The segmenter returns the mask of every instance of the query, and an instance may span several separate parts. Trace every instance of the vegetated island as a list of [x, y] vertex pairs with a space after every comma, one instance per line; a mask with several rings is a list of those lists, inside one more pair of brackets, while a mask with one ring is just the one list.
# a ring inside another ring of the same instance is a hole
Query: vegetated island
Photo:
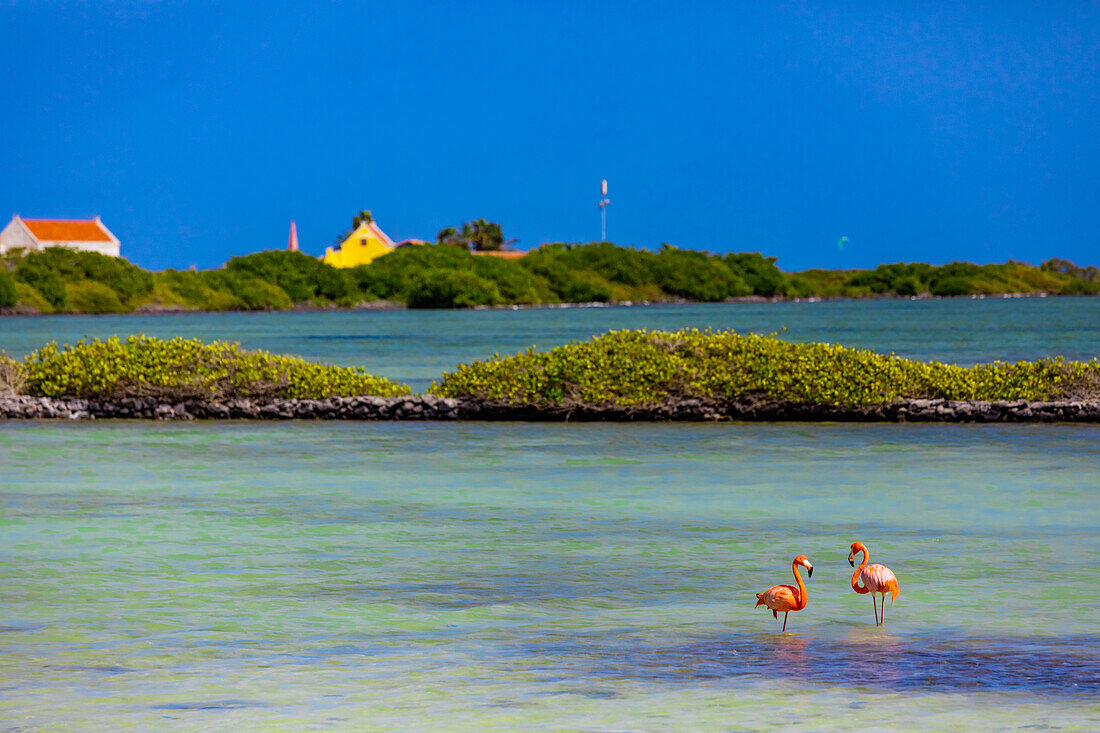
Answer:
[[400, 248], [365, 265], [341, 270], [300, 252], [272, 250], [232, 258], [220, 269], [147, 271], [120, 258], [57, 247], [31, 252], [13, 251], [0, 258], [0, 314], [100, 313], [277, 310], [327, 308], [454, 308], [606, 303], [718, 302], [751, 299], [934, 297], [1022, 294], [1084, 295], [1100, 293], [1100, 268], [1077, 266], [1066, 260], [1050, 259], [1038, 267], [1018, 262], [978, 265], [959, 261], [940, 266], [918, 263], [885, 264], [871, 270], [814, 270], [782, 272], [773, 258], [756, 253], [714, 254], [665, 246], [655, 252], [602, 243], [544, 245], [515, 260], [474, 254], [465, 246], [444, 243]]
[[412, 395], [409, 387], [353, 368], [320, 365], [297, 358], [244, 350], [235, 344], [182, 339], [162, 340], [140, 336], [81, 342], [60, 348], [51, 343], [19, 361], [0, 356], [0, 419], [50, 418], [440, 420], [624, 420], [733, 420], [1011, 422], [1100, 422], [1100, 360], [1082, 362], [1053, 359], [963, 366], [919, 361], [825, 343], [791, 343], [772, 336], [693, 330], [670, 332], [638, 330], [613, 332], [542, 352], [533, 351], [472, 362], [443, 374], [427, 395]]

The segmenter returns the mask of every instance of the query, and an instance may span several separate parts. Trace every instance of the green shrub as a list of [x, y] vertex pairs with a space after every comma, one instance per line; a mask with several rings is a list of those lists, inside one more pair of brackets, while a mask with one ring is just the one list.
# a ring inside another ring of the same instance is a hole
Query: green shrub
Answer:
[[847, 279], [847, 286], [856, 288], [863, 287], [867, 292], [879, 294], [892, 292], [895, 286], [894, 279], [891, 273], [882, 266], [873, 270], [856, 272]]
[[489, 256], [474, 256], [472, 265], [474, 274], [495, 284], [500, 294], [501, 302], [511, 304], [528, 304], [541, 302], [538, 278], [528, 270], [520, 266], [517, 262]]
[[1038, 400], [1100, 391], [1100, 359], [1087, 363], [1044, 360], [1011, 364], [998, 363], [966, 367], [917, 361], [824, 343], [794, 344], [772, 337], [705, 331], [654, 332], [644, 331], [613, 331], [585, 342], [577, 342], [545, 352], [534, 351], [461, 365], [432, 386], [432, 393], [449, 397], [470, 397], [536, 404], [658, 404], [671, 399], [700, 398], [751, 398], [847, 406], [882, 404], [901, 397], [996, 400]]
[[[729, 255], [724, 258], [700, 252], [664, 246], [660, 253], [615, 246], [607, 241], [580, 245], [559, 243], [543, 245], [519, 261], [523, 266], [546, 281], [563, 302], [579, 302], [609, 300], [614, 293], [618, 299], [656, 299], [672, 295], [694, 300], [716, 301], [757, 292], [741, 275], [747, 272], [758, 285], [760, 293], [771, 295], [781, 290], [784, 278], [774, 265], [774, 258], [764, 258], [757, 254]], [[660, 288], [660, 293], [653, 293], [653, 286]]]
[[462, 270], [469, 271], [473, 269], [475, 257], [463, 248], [447, 245], [405, 246], [376, 259], [369, 264], [351, 268], [348, 272], [359, 291], [372, 293], [383, 299], [405, 301], [409, 299], [413, 286], [413, 280], [429, 269]]
[[321, 365], [295, 357], [276, 355], [261, 351], [244, 351], [237, 343], [215, 342], [207, 345], [197, 339], [176, 338], [168, 341], [142, 336], [130, 336], [124, 341], [117, 339], [83, 341], [59, 348], [52, 343], [29, 355], [23, 364], [28, 390], [31, 394], [50, 397], [112, 398], [150, 396], [175, 399], [280, 398], [306, 398], [321, 399], [333, 396], [366, 395], [392, 396], [410, 394], [407, 386], [367, 374], [363, 369]]
[[1100, 268], [1094, 265], [1083, 267], [1078, 267], [1071, 261], [1059, 258], [1051, 258], [1041, 264], [1039, 269], [1045, 272], [1056, 273], [1065, 277], [1095, 283], [1100, 283]]
[[25, 283], [34, 288], [50, 305], [53, 309], [62, 310], [68, 306], [68, 293], [61, 275], [46, 260], [35, 258], [31, 255], [21, 261], [16, 270], [16, 279]]
[[720, 301], [732, 296], [752, 295], [752, 289], [728, 268], [720, 258], [701, 252], [665, 247], [655, 258], [653, 268], [656, 283], [666, 292], [694, 301]]
[[[515, 262], [488, 256], [476, 256], [462, 248], [449, 245], [405, 246], [366, 265], [354, 268], [349, 272], [359, 292], [370, 293], [385, 299], [407, 301], [411, 307], [460, 307], [447, 302], [447, 291], [455, 288], [456, 301], [476, 305], [496, 303], [541, 303], [550, 290], [545, 283]], [[470, 275], [492, 284], [492, 289], [476, 283]], [[430, 293], [420, 293], [419, 289], [427, 282], [434, 290]], [[461, 273], [449, 278], [441, 278], [439, 271]]]
[[119, 257], [114, 257], [92, 252], [78, 252], [62, 248], [49, 248], [64, 253], [72, 265], [74, 272], [82, 274], [84, 278], [106, 286], [115, 292], [123, 303], [130, 304], [135, 300], [151, 294], [153, 287], [153, 279], [151, 273]]
[[10, 307], [15, 306], [18, 301], [18, 294], [14, 280], [6, 268], [0, 265], [0, 307]]
[[1067, 282], [1062, 286], [1059, 292], [1063, 294], [1071, 295], [1100, 294], [1100, 281], [1092, 281], [1075, 279]]
[[230, 290], [237, 289], [237, 280], [221, 271], [205, 272], [167, 270], [154, 273], [155, 281], [154, 293], [166, 304], [208, 311], [244, 310], [245, 306], [243, 301], [231, 293], [218, 289], [224, 287]]
[[609, 281], [595, 271], [570, 269], [561, 258], [541, 257], [532, 253], [521, 260], [525, 269], [532, 273], [555, 296], [551, 302], [579, 303], [606, 302], [612, 299], [613, 287]]
[[269, 250], [240, 257], [234, 257], [225, 265], [228, 271], [269, 282], [280, 287], [293, 302], [303, 302], [317, 300], [335, 301], [354, 297], [357, 293], [355, 283], [346, 270], [335, 268], [315, 258], [300, 252], [292, 252], [284, 250]]
[[941, 296], [960, 296], [969, 295], [975, 292], [973, 281], [965, 277], [959, 276], [954, 276], [935, 280], [930, 287], [930, 291], [932, 295]]
[[241, 278], [236, 283], [231, 294], [238, 298], [242, 302], [244, 310], [286, 310], [293, 307], [293, 303], [290, 297], [277, 285], [258, 278]]
[[784, 294], [791, 297], [810, 297], [819, 294], [816, 282], [802, 273], [788, 275]]
[[754, 294], [769, 297], [786, 294], [787, 286], [787, 278], [775, 264], [777, 257], [765, 257], [759, 253], [732, 253], [725, 256], [724, 261], [728, 268], [751, 288]]
[[612, 296], [615, 301], [624, 302], [628, 301], [633, 302], [662, 302], [668, 299], [668, 294], [663, 291], [660, 287], [654, 284], [647, 284], [635, 286], [630, 286], [619, 284], [612, 285]]
[[893, 288], [895, 293], [901, 296], [915, 296], [923, 292], [923, 284], [915, 276], [908, 276], [899, 279], [894, 284]]
[[290, 298], [278, 285], [249, 275], [245, 272], [224, 270], [189, 272], [167, 271], [159, 274], [162, 283], [176, 293], [181, 300], [204, 310], [285, 310], [294, 306]]
[[803, 296], [814, 295], [858, 297], [865, 295], [893, 293], [904, 296], [916, 295], [925, 292], [940, 296], [986, 295], [1008, 293], [1087, 293], [1100, 291], [1100, 287], [1093, 289], [1088, 283], [1093, 271], [1088, 268], [1079, 268], [1065, 261], [1048, 261], [1040, 269], [1021, 262], [1010, 261], [1005, 263], [981, 265], [964, 262], [954, 262], [938, 267], [923, 263], [896, 263], [880, 265], [872, 270], [833, 271], [827, 270], [809, 270], [788, 275], [787, 294]]
[[67, 308], [76, 312], [93, 314], [118, 313], [129, 311], [123, 305], [115, 291], [102, 283], [88, 280], [84, 280], [73, 283], [67, 284]]
[[439, 268], [431, 268], [415, 275], [410, 285], [408, 305], [415, 308], [459, 308], [480, 305], [493, 305], [503, 303], [503, 298], [495, 283], [463, 270], [450, 270]]
[[1017, 286], [1013, 292], [1061, 292], [1066, 278], [1020, 262], [1011, 261], [1002, 265], [986, 266], [1000, 268], [1003, 273], [1003, 278]]
[[653, 262], [655, 255], [651, 252], [617, 246], [608, 242], [595, 242], [586, 244], [572, 244], [556, 243], [543, 245], [519, 261], [525, 267], [535, 270], [550, 261], [557, 261], [565, 270], [578, 271], [591, 271], [610, 283], [637, 286], [653, 282]]
[[19, 305], [32, 308], [40, 313], [50, 313], [54, 311], [53, 306], [32, 286], [24, 282], [16, 281], [15, 284]]
[[62, 247], [49, 247], [42, 250], [28, 253], [17, 262], [16, 277], [36, 288], [55, 308], [62, 309], [69, 307], [65, 291], [65, 285], [90, 280], [111, 289], [123, 304], [130, 305], [136, 300], [153, 293], [153, 279], [152, 274], [120, 258]]

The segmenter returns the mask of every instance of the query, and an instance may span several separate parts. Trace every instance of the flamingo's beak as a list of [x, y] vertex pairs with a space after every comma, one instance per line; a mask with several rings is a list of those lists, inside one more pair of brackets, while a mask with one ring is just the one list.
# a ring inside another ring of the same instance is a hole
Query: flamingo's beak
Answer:
[[854, 561], [851, 555], [850, 555], [848, 559], [850, 566], [854, 567]]
[[808, 577], [812, 578], [813, 572], [813, 568], [812, 564], [807, 566], [808, 570]]

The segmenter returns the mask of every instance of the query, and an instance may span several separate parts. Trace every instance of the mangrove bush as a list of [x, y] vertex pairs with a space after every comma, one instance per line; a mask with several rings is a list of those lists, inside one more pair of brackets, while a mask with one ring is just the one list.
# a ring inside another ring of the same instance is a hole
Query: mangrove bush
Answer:
[[28, 355], [21, 369], [28, 394], [50, 397], [110, 398], [131, 397], [155, 397], [167, 399], [292, 398], [322, 399], [334, 396], [372, 395], [393, 396], [409, 394], [409, 387], [366, 373], [363, 369], [322, 365], [299, 358], [243, 349], [237, 343], [217, 342], [207, 344], [197, 339], [176, 338], [164, 340], [142, 336], [131, 336], [124, 340], [114, 337], [104, 340], [95, 339], [61, 347], [49, 344]]
[[898, 398], [939, 398], [965, 400], [1039, 400], [1100, 394], [1100, 359], [1086, 363], [1049, 359], [1028, 362], [983, 364], [969, 367], [913, 360], [825, 343], [792, 343], [773, 336], [692, 330], [669, 332], [639, 330], [617, 331], [543, 352], [531, 350], [512, 356], [500, 356], [459, 366], [431, 386], [434, 394], [540, 405], [596, 404], [653, 405], [680, 399], [751, 399], [846, 406], [880, 405]]

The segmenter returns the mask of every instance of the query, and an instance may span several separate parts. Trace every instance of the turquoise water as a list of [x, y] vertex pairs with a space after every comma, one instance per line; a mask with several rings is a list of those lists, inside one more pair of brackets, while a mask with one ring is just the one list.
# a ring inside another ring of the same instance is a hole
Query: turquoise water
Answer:
[[513, 353], [533, 346], [548, 348], [615, 328], [677, 329], [687, 327], [726, 329], [763, 333], [785, 331], [783, 337], [798, 341], [825, 341], [914, 357], [960, 363], [1028, 359], [1055, 354], [1080, 360], [1100, 356], [1100, 297], [1077, 298], [900, 300], [754, 304], [710, 304], [638, 307], [529, 310], [302, 313], [230, 313], [139, 316], [70, 316], [0, 319], [0, 349], [19, 357], [51, 340], [71, 343], [85, 336], [103, 337], [136, 333], [165, 337], [180, 335], [241, 341], [246, 347], [266, 349], [344, 365], [362, 365], [373, 373], [409, 383], [417, 391], [425, 391], [432, 380], [458, 363], [484, 358], [494, 352]]
[[[1100, 426], [779, 424], [669, 425], [0, 422], [0, 729], [89, 730], [517, 729], [643, 730], [1100, 728]], [[218, 338], [371, 369], [421, 388], [454, 363], [532, 345], [548, 347], [615, 327], [731, 327], [848, 344], [962, 363], [1054, 355], [1087, 358], [1100, 354], [1100, 298], [744, 305], [436, 313], [234, 314], [0, 319], [0, 347], [18, 356], [47, 341], [136, 332]], [[867, 598], [851, 592], [847, 545], [859, 539], [899, 576], [902, 594], [876, 629]], [[754, 598], [769, 585], [792, 582], [790, 560], [801, 552], [815, 564], [807, 608], [790, 616], [787, 635]]]
[[[132, 423], [59, 424], [10, 423], [0, 428], [3, 543], [0, 556], [0, 722], [29, 729], [409, 729], [751, 730], [781, 726], [825, 730], [893, 727], [979, 730], [1041, 726], [1086, 730], [1100, 726], [1100, 644], [1096, 572], [1100, 562], [1100, 431], [1088, 426], [842, 425], [663, 425]], [[902, 594], [877, 629], [866, 597], [850, 592], [847, 546], [858, 538], [899, 575]], [[815, 564], [807, 609], [791, 615], [787, 635], [755, 601], [755, 592], [791, 579], [790, 559], [802, 552]]]

